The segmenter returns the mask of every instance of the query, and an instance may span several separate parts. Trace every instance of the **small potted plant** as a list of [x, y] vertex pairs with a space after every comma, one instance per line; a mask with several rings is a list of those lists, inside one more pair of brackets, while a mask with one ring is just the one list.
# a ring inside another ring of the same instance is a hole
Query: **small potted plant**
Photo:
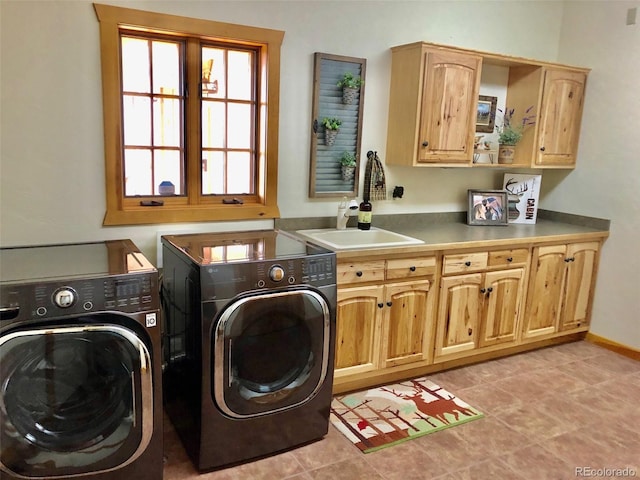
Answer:
[[[502, 125], [496, 127], [498, 134], [499, 151], [498, 154], [498, 163], [505, 164], [513, 163], [516, 147], [522, 138], [524, 131], [527, 127], [535, 124], [535, 114], [530, 113], [534, 106], [530, 106], [525, 112], [520, 122], [514, 122], [513, 117], [516, 109], [504, 109]], [[498, 109], [501, 113], [503, 111]]]
[[340, 159], [342, 177], [343, 181], [350, 181], [354, 178], [356, 166], [356, 158], [354, 154], [345, 150]]
[[343, 104], [352, 104], [355, 99], [355, 95], [359, 88], [363, 85], [364, 81], [360, 77], [356, 77], [350, 72], [346, 72], [343, 77], [339, 82], [338, 80], [337, 86], [343, 88]]
[[328, 146], [332, 146], [334, 143], [340, 127], [343, 121], [335, 117], [329, 118], [325, 117], [322, 122], [322, 123], [325, 128], [325, 144]]

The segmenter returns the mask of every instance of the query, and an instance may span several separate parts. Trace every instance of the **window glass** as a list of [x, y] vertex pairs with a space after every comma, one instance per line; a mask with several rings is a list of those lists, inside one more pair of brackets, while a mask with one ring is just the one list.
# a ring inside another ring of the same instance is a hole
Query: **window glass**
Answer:
[[149, 93], [151, 91], [150, 86], [149, 68], [150, 64], [148, 45], [148, 40], [128, 37], [122, 37], [122, 64], [123, 92]]
[[249, 52], [233, 51], [232, 49], [228, 53], [228, 70], [229, 90], [228, 99], [248, 100], [252, 100], [252, 91], [253, 77], [252, 73], [253, 67], [253, 55]]
[[151, 150], [147, 149], [125, 149], [125, 196], [132, 196], [138, 195], [142, 196], [151, 195], [153, 190], [151, 170]]

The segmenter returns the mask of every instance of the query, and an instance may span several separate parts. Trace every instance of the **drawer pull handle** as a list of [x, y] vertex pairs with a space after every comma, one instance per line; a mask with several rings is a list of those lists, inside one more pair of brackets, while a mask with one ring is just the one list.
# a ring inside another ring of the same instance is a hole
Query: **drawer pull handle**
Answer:
[[409, 269], [411, 272], [415, 272], [416, 271], [416, 267], [415, 266], [411, 266], [410, 268], [409, 266]]
[[465, 267], [466, 265], [467, 267], [471, 266], [471, 262], [470, 261], [466, 261], [465, 263]]
[[388, 301], [387, 304], [387, 306], [391, 307], [392, 306], [392, 302], [390, 301]]
[[362, 271], [357, 271], [356, 274], [356, 276], [361, 277], [362, 277], [363, 273]]
[[384, 304], [383, 303], [379, 303], [376, 305], [380, 308], [383, 308]]
[[513, 261], [513, 257], [508, 257], [507, 260], [507, 262], [511, 262]]

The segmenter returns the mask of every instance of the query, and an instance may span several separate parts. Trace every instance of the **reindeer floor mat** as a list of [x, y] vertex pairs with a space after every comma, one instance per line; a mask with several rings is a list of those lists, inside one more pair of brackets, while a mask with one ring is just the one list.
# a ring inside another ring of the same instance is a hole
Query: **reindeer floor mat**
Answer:
[[428, 434], [483, 417], [482, 413], [426, 378], [418, 378], [391, 385], [334, 397], [332, 401], [330, 419], [332, 424], [362, 451], [368, 453]]

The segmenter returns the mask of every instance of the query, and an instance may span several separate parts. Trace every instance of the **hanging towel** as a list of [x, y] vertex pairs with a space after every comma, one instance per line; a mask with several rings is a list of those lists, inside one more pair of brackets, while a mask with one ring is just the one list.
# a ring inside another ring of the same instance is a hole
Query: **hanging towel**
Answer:
[[365, 172], [365, 180], [363, 198], [366, 200], [386, 200], [386, 184], [385, 175], [382, 163], [378, 157], [377, 152], [370, 151], [366, 154], [368, 159]]

